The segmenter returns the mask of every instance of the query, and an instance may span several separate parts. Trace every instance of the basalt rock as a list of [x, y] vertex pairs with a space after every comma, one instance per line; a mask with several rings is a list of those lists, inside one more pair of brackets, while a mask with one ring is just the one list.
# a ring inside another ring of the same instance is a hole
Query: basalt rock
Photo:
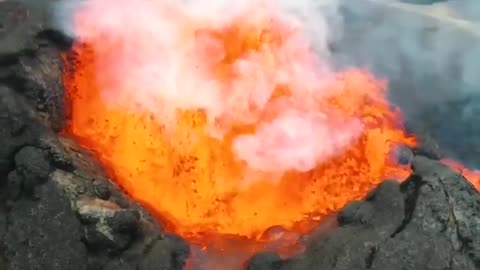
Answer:
[[22, 95], [35, 111], [36, 117], [43, 118], [43, 122], [55, 131], [59, 131], [63, 127], [65, 116], [62, 75], [62, 60], [59, 52], [62, 48], [66, 48], [69, 43], [68, 38], [49, 28], [49, 12], [52, 1], [47, 0], [37, 1], [18, 1], [9, 0], [0, 2], [0, 81]]
[[381, 184], [362, 201], [350, 202], [337, 216], [338, 227], [329, 233], [323, 235], [315, 241], [310, 243], [304, 254], [287, 260], [281, 260], [269, 254], [259, 255], [250, 263], [249, 270], [285, 270], [289, 269], [308, 270], [320, 269], [325, 270], [361, 270], [376, 269], [403, 270], [407, 269], [416, 270], [430, 269], [469, 270], [479, 269], [480, 263], [480, 193], [462, 176], [441, 163], [422, 156], [416, 156], [412, 162], [413, 174], [404, 182], [400, 184], [395, 181], [386, 181]]
[[188, 245], [181, 239], [165, 233], [160, 226], [148, 213], [127, 197], [110, 181], [92, 155], [67, 138], [63, 138], [56, 133], [64, 124], [66, 110], [64, 106], [61, 51], [69, 42], [59, 33], [46, 28], [44, 9], [34, 1], [8, 1], [0, 1], [0, 198], [0, 270], [95, 270], [106, 269], [181, 270], [189, 253]]
[[108, 180], [102, 169], [89, 153], [83, 150], [69, 139], [58, 137], [33, 114], [24, 98], [6, 87], [2, 87], [0, 93], [0, 107], [2, 126], [0, 140], [3, 149], [0, 153], [3, 171], [0, 184], [0, 262], [8, 269], [14, 270], [41, 269], [86, 269], [115, 269], [112, 265], [127, 265], [131, 268], [116, 268], [117, 269], [159, 269], [153, 265], [144, 263], [147, 257], [155, 258], [166, 269], [181, 269], [189, 253], [188, 246], [181, 239], [165, 234], [160, 226], [141, 208], [123, 195], [121, 191]]

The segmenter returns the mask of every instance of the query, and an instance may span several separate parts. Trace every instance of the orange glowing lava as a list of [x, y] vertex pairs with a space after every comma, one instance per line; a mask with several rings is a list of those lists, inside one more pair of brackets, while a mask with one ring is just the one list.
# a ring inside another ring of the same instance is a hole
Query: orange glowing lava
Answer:
[[[71, 123], [66, 131], [94, 152], [112, 174], [114, 180], [135, 199], [145, 205], [163, 219], [170, 222], [170, 229], [191, 241], [204, 242], [203, 234], [226, 234], [257, 238], [267, 229], [276, 225], [302, 232], [310, 229], [316, 220], [339, 209], [349, 201], [360, 198], [379, 182], [390, 177], [402, 179], [408, 175], [409, 169], [396, 165], [392, 158], [394, 147], [400, 144], [415, 145], [415, 139], [406, 135], [402, 128], [399, 112], [391, 108], [386, 98], [385, 85], [362, 70], [349, 70], [333, 75], [331, 83], [319, 86], [329, 96], [318, 99], [307, 97], [300, 101], [296, 96], [293, 102], [303, 109], [322, 113], [328, 126], [324, 134], [315, 139], [316, 144], [330, 144], [337, 139], [328, 137], [329, 132], [344, 131], [343, 122], [357, 118], [361, 124], [357, 137], [328, 155], [328, 159], [319, 161], [313, 168], [305, 171], [290, 169], [280, 174], [252, 170], [246, 162], [239, 160], [232, 149], [233, 140], [240, 135], [253, 134], [263, 125], [292, 107], [292, 102], [276, 102], [302, 91], [302, 83], [277, 85], [261, 105], [239, 106], [219, 114], [213, 121], [215, 127], [221, 127], [222, 136], [214, 136], [209, 132], [212, 122], [203, 110], [179, 110], [173, 128], [161, 124], [162, 115], [151, 110], [142, 110], [133, 96], [121, 95], [111, 104], [102, 89], [122, 89], [123, 93], [140, 93], [143, 87], [155, 88], [150, 84], [126, 84], [105, 61], [112, 60], [125, 48], [121, 42], [103, 36], [76, 43], [66, 62], [65, 82], [71, 108]], [[202, 51], [211, 63], [201, 71], [208, 74], [194, 74], [194, 67], [182, 74], [183, 80], [197, 82], [204, 76], [228, 86], [242, 70], [232, 69], [232, 63], [251, 52], [257, 53], [256, 63], [269, 74], [280, 68], [280, 60], [289, 57], [293, 59], [309, 57], [310, 51], [300, 49], [301, 55], [279, 55], [281, 46], [292, 29], [276, 25], [268, 25], [269, 20], [253, 24], [247, 22], [248, 13], [234, 17], [220, 25], [210, 25], [203, 20], [200, 27], [197, 21], [177, 16], [186, 32], [196, 29], [212, 38], [226, 50], [220, 55], [214, 47], [204, 46]], [[136, 56], [152, 56], [152, 50], [147, 50], [150, 40], [138, 35], [132, 42]], [[255, 86], [258, 82], [255, 76], [242, 76], [244, 85]], [[246, 88], [242, 90], [252, 96], [263, 94]], [[228, 97], [230, 88], [224, 87], [220, 93]], [[160, 107], [167, 105], [160, 100], [152, 99]], [[239, 119], [239, 115], [254, 119], [248, 122]], [[277, 145], [265, 141], [265, 148]], [[278, 144], [287, 143], [281, 137]], [[124, 73], [125, 78], [135, 75]], [[124, 65], [136, 65], [133, 61]], [[311, 75], [304, 73], [304, 79]]]
[[442, 159], [441, 162], [456, 171], [462, 174], [476, 189], [476, 190], [480, 190], [480, 171], [476, 170], [472, 170], [467, 168], [460, 163], [454, 160], [450, 159]]

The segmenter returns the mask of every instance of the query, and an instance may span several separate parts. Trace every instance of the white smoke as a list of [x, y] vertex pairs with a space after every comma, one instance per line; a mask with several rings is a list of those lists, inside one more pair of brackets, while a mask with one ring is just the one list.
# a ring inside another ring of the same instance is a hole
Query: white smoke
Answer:
[[[342, 16], [339, 15], [339, 0], [273, 0], [270, 2], [287, 14], [294, 17], [301, 23], [305, 33], [312, 42], [313, 46], [326, 56], [329, 54], [328, 43], [333, 40], [338, 38], [342, 33]], [[61, 31], [70, 37], [76, 38], [79, 35], [75, 31], [72, 18], [78, 10], [85, 8], [97, 1], [87, 0], [58, 0], [53, 6], [53, 19], [55, 28]], [[190, 6], [196, 13], [213, 14], [220, 14], [228, 9], [232, 9], [232, 5], [239, 6], [245, 6], [252, 2], [268, 3], [264, 1], [255, 1], [249, 0], [241, 1], [219, 0], [179, 0], [175, 1], [169, 0], [146, 0], [152, 2], [158, 1], [167, 2], [182, 2]], [[132, 2], [132, 9], [128, 12], [134, 12], [135, 8], [135, 2]], [[146, 1], [138, 1], [139, 5]], [[104, 12], [108, 15], [108, 9]], [[129, 22], [123, 22], [126, 26]]]
[[[190, 0], [182, 2], [165, 0], [62, 0], [56, 7], [56, 23], [65, 33], [83, 41], [99, 44], [98, 70], [102, 70], [103, 76], [98, 76], [99, 84], [107, 87], [100, 90], [110, 105], [123, 107], [130, 110], [145, 110], [160, 117], [162, 124], [174, 123], [177, 110], [202, 109], [208, 117], [210, 135], [219, 137], [225, 134], [234, 123], [259, 124], [256, 134], [242, 135], [235, 139], [232, 147], [238, 158], [246, 162], [251, 168], [263, 171], [308, 170], [314, 168], [318, 163], [338, 154], [361, 134], [362, 127], [358, 119], [343, 119], [339, 121], [330, 119], [320, 107], [318, 101], [334, 93], [327, 86], [335, 82], [330, 66], [328, 44], [341, 33], [337, 2], [332, 0], [294, 0], [233, 2], [221, 0], [211, 1]], [[251, 52], [241, 57], [230, 65], [236, 77], [227, 83], [212, 75], [211, 68], [225, 56], [227, 50], [205, 28], [225, 25], [236, 17], [255, 29], [268, 25], [279, 30], [282, 34], [282, 45], [267, 52]], [[288, 85], [292, 96], [272, 105], [270, 99], [278, 85]], [[287, 105], [276, 110], [274, 118], [269, 121], [258, 123], [260, 113], [280, 104]], [[77, 14], [84, 14], [81, 21], [76, 20]], [[220, 120], [223, 126], [216, 125]]]

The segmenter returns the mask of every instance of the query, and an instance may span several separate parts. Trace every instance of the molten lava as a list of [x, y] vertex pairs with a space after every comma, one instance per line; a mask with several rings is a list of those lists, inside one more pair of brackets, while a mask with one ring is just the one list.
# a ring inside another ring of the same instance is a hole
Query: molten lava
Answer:
[[[207, 235], [235, 235], [257, 239], [269, 228], [277, 225], [298, 232], [304, 232], [312, 228], [317, 220], [339, 209], [349, 201], [363, 197], [369, 190], [385, 178], [404, 178], [410, 171], [394, 163], [391, 153], [398, 144], [415, 145], [415, 140], [404, 133], [399, 112], [391, 107], [386, 98], [385, 85], [362, 70], [348, 70], [335, 74], [328, 70], [325, 59], [318, 59], [300, 27], [277, 10], [259, 5], [228, 14], [224, 16], [189, 12], [188, 7], [163, 1], [137, 1], [134, 9], [123, 10], [132, 0], [116, 1], [106, 9], [100, 1], [91, 0], [97, 5], [88, 5], [76, 13], [75, 28], [78, 40], [68, 58], [64, 77], [71, 107], [71, 123], [66, 131], [94, 152], [112, 174], [113, 179], [136, 200], [144, 204], [164, 221], [168, 220], [169, 228], [189, 240], [202, 244], [209, 240]], [[116, 20], [123, 22], [120, 30], [115, 24]]]
[[450, 159], [442, 159], [441, 162], [464, 176], [475, 188], [475, 189], [480, 191], [480, 171], [476, 170], [472, 170], [467, 168], [463, 165], [457, 161]]

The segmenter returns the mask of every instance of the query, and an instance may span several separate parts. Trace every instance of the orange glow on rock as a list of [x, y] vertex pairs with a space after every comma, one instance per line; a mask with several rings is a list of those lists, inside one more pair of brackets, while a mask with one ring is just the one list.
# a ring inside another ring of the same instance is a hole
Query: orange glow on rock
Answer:
[[476, 189], [476, 190], [480, 190], [480, 171], [476, 170], [472, 170], [467, 168], [459, 162], [456, 161], [451, 159], [442, 159], [441, 162], [464, 176]]

